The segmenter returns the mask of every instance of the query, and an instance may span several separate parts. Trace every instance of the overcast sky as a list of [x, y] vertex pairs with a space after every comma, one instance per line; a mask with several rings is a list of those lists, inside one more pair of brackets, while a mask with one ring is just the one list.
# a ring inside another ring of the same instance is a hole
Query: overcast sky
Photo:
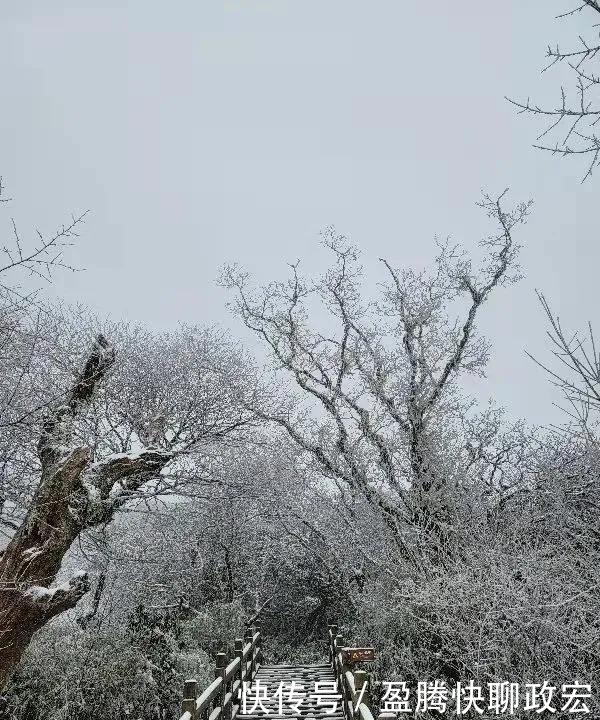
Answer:
[[21, 0], [0, 5], [3, 101], [0, 116], [0, 172], [14, 202], [2, 212], [15, 217], [24, 235], [35, 227], [48, 232], [74, 211], [91, 210], [85, 229], [69, 257], [86, 272], [58, 275], [52, 292], [71, 302], [84, 302], [99, 312], [167, 329], [181, 321], [225, 325], [246, 342], [247, 335], [225, 307], [228, 294], [215, 283], [222, 263], [237, 261], [263, 281], [283, 276], [287, 263], [303, 256], [307, 270], [319, 266], [318, 230], [332, 223], [362, 248], [369, 272], [383, 255], [396, 265], [423, 266], [432, 258], [436, 233], [473, 246], [484, 225], [475, 204], [481, 188], [496, 192], [509, 185], [513, 199], [535, 198], [533, 217], [521, 233], [525, 278], [518, 286], [499, 291], [483, 310], [479, 326], [494, 344], [487, 382], [476, 387], [480, 397], [494, 396], [512, 415], [543, 423], [557, 417], [551, 402], [557, 399], [541, 373], [524, 354], [525, 348], [543, 357], [548, 345], [534, 288], [541, 289], [568, 324], [598, 323], [598, 177], [581, 185], [585, 168], [578, 160], [554, 158], [530, 148], [539, 125], [515, 114], [503, 96], [557, 99], [557, 76], [540, 75], [546, 44], [587, 31], [590, 19], [581, 13], [566, 24], [553, 18], [569, 6], [557, 0], [458, 1], [258, 0], [188, 2]]

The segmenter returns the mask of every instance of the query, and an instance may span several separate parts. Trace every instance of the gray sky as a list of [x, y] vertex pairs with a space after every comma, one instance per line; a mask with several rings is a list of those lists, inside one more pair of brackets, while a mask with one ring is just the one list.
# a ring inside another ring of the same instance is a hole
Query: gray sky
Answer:
[[558, 77], [539, 74], [547, 43], [588, 30], [583, 13], [564, 25], [553, 18], [569, 6], [559, 0], [489, 3], [473, 0], [420, 2], [336, 0], [255, 0], [190, 2], [21, 0], [0, 7], [3, 109], [0, 115], [0, 171], [14, 202], [10, 209], [24, 234], [35, 226], [47, 232], [75, 211], [91, 209], [86, 227], [70, 258], [87, 272], [58, 276], [52, 292], [68, 300], [86, 303], [97, 311], [167, 329], [179, 321], [226, 324], [243, 340], [248, 336], [224, 306], [228, 296], [215, 282], [221, 264], [237, 260], [264, 281], [283, 276], [288, 262], [304, 256], [307, 270], [319, 267], [318, 232], [330, 223], [364, 249], [366, 269], [375, 268], [380, 255], [398, 265], [422, 266], [431, 259], [435, 234], [473, 245], [485, 225], [474, 204], [482, 187], [497, 192], [510, 185], [513, 199], [535, 198], [534, 215], [521, 233], [525, 279], [516, 287], [499, 291], [485, 309], [479, 324], [495, 346], [487, 382], [475, 388], [480, 397], [492, 395], [513, 414], [541, 423], [556, 417], [552, 392], [542, 374], [523, 353], [525, 347], [543, 356], [546, 347], [543, 319], [533, 289], [541, 288], [566, 322], [581, 326], [598, 320], [596, 282], [600, 252], [597, 235], [598, 177], [580, 185], [585, 168], [579, 161], [553, 158], [529, 147], [539, 125], [517, 115], [502, 96], [557, 98]]

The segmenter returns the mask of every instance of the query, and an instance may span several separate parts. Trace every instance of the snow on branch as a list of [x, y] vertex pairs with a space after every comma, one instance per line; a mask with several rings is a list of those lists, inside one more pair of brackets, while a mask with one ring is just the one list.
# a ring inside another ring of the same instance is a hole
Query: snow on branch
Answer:
[[23, 594], [24, 598], [32, 603], [44, 606], [44, 615], [47, 620], [62, 612], [75, 606], [83, 596], [89, 589], [90, 585], [88, 576], [86, 572], [81, 571], [76, 573], [67, 581], [56, 586], [49, 588], [37, 585], [30, 586]]
[[82, 486], [86, 491], [89, 504], [86, 525], [91, 525], [110, 519], [114, 510], [127, 501], [131, 494], [158, 476], [162, 470], [173, 458], [175, 453], [171, 451], [153, 448], [148, 448], [138, 452], [114, 454], [92, 465], [82, 478]]

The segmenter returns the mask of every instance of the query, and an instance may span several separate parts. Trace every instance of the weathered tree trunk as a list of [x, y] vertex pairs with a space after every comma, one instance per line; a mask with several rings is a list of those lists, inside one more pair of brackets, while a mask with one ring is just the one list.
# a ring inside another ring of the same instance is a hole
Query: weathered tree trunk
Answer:
[[116, 508], [123, 503], [128, 493], [157, 475], [172, 457], [172, 453], [156, 449], [149, 449], [136, 453], [115, 455], [97, 463], [91, 464], [91, 451], [88, 447], [69, 446], [73, 422], [81, 408], [90, 401], [95, 389], [113, 363], [116, 354], [104, 337], [99, 336], [81, 374], [72, 387], [68, 401], [53, 412], [44, 424], [38, 447], [42, 470], [40, 482], [24, 521], [0, 557], [0, 689], [4, 686], [36, 632], [52, 618], [75, 605], [90, 588], [86, 573], [78, 573], [66, 583], [50, 588], [61, 567], [63, 558], [79, 534], [85, 529], [111, 519]]

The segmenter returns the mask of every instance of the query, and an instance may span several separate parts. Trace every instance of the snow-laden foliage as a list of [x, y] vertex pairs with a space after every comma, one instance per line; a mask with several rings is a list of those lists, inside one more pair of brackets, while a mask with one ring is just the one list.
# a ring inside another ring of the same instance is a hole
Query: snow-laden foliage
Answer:
[[[483, 373], [491, 351], [481, 329], [487, 296], [519, 275], [513, 230], [525, 220], [527, 204], [508, 212], [487, 197], [482, 203], [499, 230], [483, 243], [480, 269], [459, 249], [444, 245], [432, 271], [419, 273], [384, 262], [388, 281], [377, 301], [362, 295], [358, 251], [330, 231], [325, 239], [334, 263], [319, 279], [302, 278], [294, 265], [291, 280], [252, 294], [243, 273], [229, 271], [226, 282], [237, 291], [241, 318], [266, 344], [273, 363], [261, 372], [230, 338], [215, 328], [185, 327], [161, 334], [124, 323], [103, 322], [83, 310], [18, 303], [6, 288], [1, 307], [0, 522], [5, 548], [0, 558], [0, 648], [4, 686], [0, 717], [17, 720], [166, 720], [177, 716], [183, 680], [194, 676], [202, 686], [211, 680], [215, 653], [233, 651], [233, 643], [257, 618], [263, 623], [265, 657], [272, 662], [320, 660], [324, 655], [327, 622], [337, 621], [348, 642], [377, 647], [376, 679], [541, 682], [594, 682], [600, 675], [600, 450], [597, 421], [600, 361], [591, 329], [584, 339], [564, 329], [543, 298], [555, 359], [537, 359], [564, 395], [568, 412], [564, 426], [548, 430], [506, 423], [499, 408], [480, 409], [465, 395], [460, 382], [463, 373]], [[317, 326], [311, 311], [321, 302], [340, 332]]]

